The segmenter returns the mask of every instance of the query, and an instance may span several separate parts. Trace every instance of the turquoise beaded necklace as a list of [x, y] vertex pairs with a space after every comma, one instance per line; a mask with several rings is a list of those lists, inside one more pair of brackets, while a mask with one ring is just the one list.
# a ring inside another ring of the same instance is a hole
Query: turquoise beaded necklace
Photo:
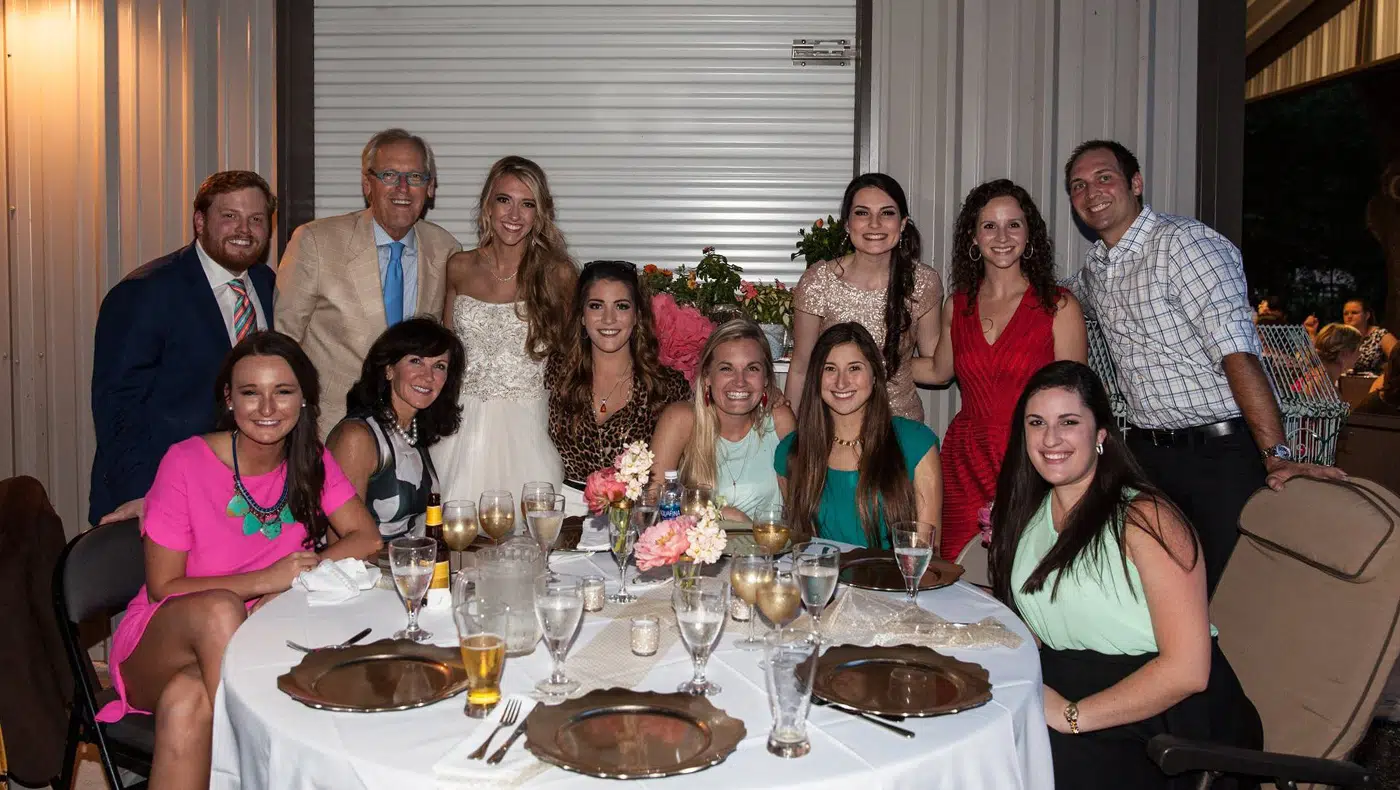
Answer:
[[270, 541], [280, 536], [284, 524], [289, 524], [295, 521], [287, 502], [287, 491], [285, 478], [280, 496], [272, 507], [264, 507], [258, 504], [244, 486], [240, 476], [237, 448], [238, 430], [234, 429], [230, 431], [232, 453], [233, 479], [234, 493], [227, 506], [226, 514], [230, 517], [242, 519], [243, 535], [248, 536], [259, 532]]

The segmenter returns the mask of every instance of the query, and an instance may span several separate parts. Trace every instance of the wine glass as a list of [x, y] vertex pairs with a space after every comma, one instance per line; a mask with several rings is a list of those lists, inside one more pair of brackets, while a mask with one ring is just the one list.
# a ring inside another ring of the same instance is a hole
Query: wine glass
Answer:
[[583, 613], [583, 601], [582, 580], [576, 577], [551, 579], [547, 573], [536, 577], [535, 612], [541, 628], [544, 642], [553, 660], [552, 672], [548, 678], [537, 683], [534, 688], [543, 695], [557, 697], [566, 696], [579, 688], [580, 682], [567, 678], [563, 668], [564, 659], [579, 629]]
[[546, 509], [548, 502], [548, 498], [555, 494], [555, 489], [552, 483], [540, 481], [532, 481], [524, 484], [521, 491], [520, 504], [523, 522], [528, 525], [528, 511], [536, 509]]
[[791, 571], [775, 570], [771, 578], [757, 587], [757, 602], [759, 611], [778, 629], [782, 629], [796, 620], [800, 614], [801, 602], [801, 595], [796, 578]]
[[895, 557], [905, 582], [908, 602], [912, 604], [916, 603], [919, 584], [930, 563], [937, 540], [937, 527], [931, 524], [922, 522], [899, 522], [891, 526], [891, 534]]
[[691, 656], [694, 668], [693, 679], [678, 685], [677, 692], [700, 696], [714, 696], [722, 690], [719, 685], [705, 678], [705, 667], [713, 649], [720, 639], [725, 625], [730, 595], [730, 581], [722, 578], [700, 577], [674, 590], [672, 600], [682, 640]]
[[814, 629], [820, 634], [820, 616], [833, 595], [838, 582], [840, 551], [838, 547], [828, 543], [816, 542], [800, 543], [792, 548], [793, 570], [798, 582], [803, 605], [814, 621]]
[[787, 523], [785, 509], [781, 504], [761, 506], [753, 514], [752, 534], [755, 542], [766, 554], [773, 555], [782, 550], [788, 543], [791, 531]]
[[408, 625], [393, 635], [397, 639], [407, 639], [417, 642], [425, 642], [433, 636], [418, 625], [418, 615], [431, 582], [436, 558], [437, 543], [432, 539], [423, 537], [401, 537], [390, 541], [389, 552], [391, 571], [397, 590], [408, 612]]
[[[639, 501], [626, 521], [611, 518], [607, 519], [610, 551], [619, 568], [620, 576], [620, 588], [618, 592], [606, 597], [608, 601], [616, 603], [630, 603], [638, 599], [627, 592], [627, 564], [640, 534], [646, 527], [638, 525], [647, 518]], [[650, 512], [650, 518], [654, 519], [656, 511], [654, 503]]]
[[514, 505], [510, 492], [503, 490], [488, 490], [479, 497], [478, 518], [481, 528], [498, 546], [515, 528]]
[[700, 517], [706, 506], [714, 503], [713, 487], [700, 485], [688, 487], [684, 490], [682, 501], [682, 514]]
[[[476, 504], [467, 500], [452, 500], [444, 503], [443, 514], [444, 519], [443, 530], [443, 539], [449, 550], [457, 554], [468, 549], [479, 533]], [[461, 569], [461, 557], [457, 556], [457, 567]]]
[[548, 574], [550, 555], [558, 540], [564, 516], [565, 499], [562, 495], [548, 494], [535, 494], [535, 499], [529, 501], [526, 513], [527, 526], [531, 534], [539, 545], [544, 557], [544, 568]]
[[756, 606], [758, 586], [770, 580], [774, 572], [772, 560], [764, 555], [745, 555], [733, 557], [730, 567], [730, 579], [733, 591], [748, 605], [749, 617], [749, 634], [747, 638], [734, 641], [734, 646], [746, 650], [760, 649], [763, 645], [763, 640], [755, 635]]

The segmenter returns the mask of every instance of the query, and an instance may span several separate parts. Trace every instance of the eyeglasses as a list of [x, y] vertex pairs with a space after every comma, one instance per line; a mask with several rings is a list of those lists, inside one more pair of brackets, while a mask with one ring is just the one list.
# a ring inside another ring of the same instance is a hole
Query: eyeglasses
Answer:
[[423, 187], [429, 184], [432, 179], [431, 174], [423, 172], [414, 171], [403, 173], [393, 170], [378, 171], [366, 170], [367, 174], [380, 180], [383, 184], [389, 187], [397, 186], [402, 178], [411, 187]]

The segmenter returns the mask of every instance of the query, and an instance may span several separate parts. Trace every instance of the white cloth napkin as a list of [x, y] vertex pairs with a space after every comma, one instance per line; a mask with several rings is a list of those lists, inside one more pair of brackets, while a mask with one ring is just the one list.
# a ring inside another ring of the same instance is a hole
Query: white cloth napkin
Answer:
[[584, 516], [581, 535], [576, 547], [577, 551], [601, 552], [610, 550], [607, 518], [605, 514], [594, 516]]
[[[433, 766], [438, 788], [449, 788], [470, 784], [514, 785], [522, 783], [550, 767], [536, 758], [524, 748], [524, 733], [519, 737], [498, 765], [490, 765], [485, 761], [507, 741], [516, 728], [521, 726], [537, 702], [526, 696], [513, 695], [502, 698], [488, 718], [480, 721], [467, 738], [456, 746]], [[496, 728], [508, 702], [513, 699], [520, 700], [520, 714], [515, 725], [503, 728], [492, 740], [484, 757], [480, 761], [467, 758]]]
[[358, 597], [361, 591], [373, 588], [380, 577], [380, 569], [355, 558], [346, 558], [337, 561], [323, 560], [315, 569], [302, 572], [297, 579], [297, 584], [307, 591], [308, 604], [312, 606], [334, 605]]

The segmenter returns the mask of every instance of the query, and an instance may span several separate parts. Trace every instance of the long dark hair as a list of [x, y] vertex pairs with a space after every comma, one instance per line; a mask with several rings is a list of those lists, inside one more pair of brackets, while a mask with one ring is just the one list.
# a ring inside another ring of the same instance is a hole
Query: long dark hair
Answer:
[[875, 187], [887, 193], [895, 202], [901, 220], [908, 220], [892, 253], [886, 295], [884, 322], [885, 330], [883, 357], [886, 375], [893, 376], [901, 364], [901, 344], [912, 323], [912, 311], [909, 301], [914, 291], [916, 266], [921, 252], [921, 235], [909, 215], [906, 193], [895, 179], [883, 173], [866, 173], [855, 178], [847, 186], [842, 201], [841, 216], [849, 229], [853, 201], [857, 192], [865, 187]]
[[391, 384], [386, 377], [386, 371], [408, 355], [430, 357], [448, 354], [449, 360], [443, 388], [434, 402], [416, 414], [418, 446], [429, 447], [445, 436], [454, 434], [460, 426], [461, 410], [458, 399], [465, 362], [465, 352], [462, 344], [455, 334], [430, 318], [417, 317], [405, 320], [389, 328], [374, 341], [362, 365], [361, 375], [346, 395], [347, 416], [377, 419], [384, 428], [397, 420], [391, 405]]
[[636, 384], [646, 391], [652, 408], [658, 411], [665, 407], [665, 383], [650, 301], [651, 296], [638, 276], [636, 266], [630, 262], [599, 260], [586, 264], [576, 283], [569, 320], [575, 340], [565, 344], [559, 353], [560, 374], [556, 393], [561, 399], [568, 420], [575, 425], [586, 419], [592, 420], [592, 391], [593, 379], [591, 341], [583, 324], [588, 291], [596, 283], [606, 281], [620, 282], [628, 288], [636, 314], [636, 322], [629, 339]]
[[300, 346], [290, 336], [271, 330], [255, 332], [236, 344], [225, 358], [215, 380], [216, 431], [232, 431], [237, 427], [233, 412], [225, 405], [231, 392], [233, 370], [238, 362], [249, 356], [277, 356], [286, 361], [297, 379], [304, 402], [296, 423], [283, 441], [283, 456], [286, 462], [287, 504], [294, 518], [305, 526], [307, 536], [302, 546], [311, 550], [323, 541], [331, 525], [321, 506], [321, 496], [325, 480], [323, 457], [324, 448], [318, 432], [320, 384], [317, 370]]
[[[1103, 567], [1106, 535], [1111, 533], [1117, 541], [1125, 578], [1128, 562], [1124, 531], [1130, 526], [1143, 530], [1166, 549], [1166, 544], [1159, 530], [1131, 509], [1136, 500], [1173, 513], [1184, 525], [1190, 523], [1162, 491], [1151, 483], [1128, 449], [1114, 419], [1106, 390], [1093, 368], [1079, 362], [1064, 360], [1048, 364], [1032, 376], [1018, 401], [1011, 425], [1011, 433], [999, 478], [993, 513], [993, 536], [989, 554], [989, 572], [995, 596], [1015, 610], [1010, 574], [1020, 539], [1052, 487], [1038, 472], [1029, 458], [1025, 422], [1028, 400], [1041, 391], [1058, 388], [1074, 392], [1088, 407], [1095, 423], [1094, 430], [1104, 429], [1107, 433], [1087, 491], [1075, 506], [1066, 514], [1054, 545], [1029, 576], [1019, 592], [1030, 593], [1040, 591], [1051, 574], [1057, 574], [1051, 589], [1052, 601], [1065, 574], [1082, 561], [1091, 567]], [[1190, 567], [1194, 567], [1200, 547], [1192, 530], [1193, 549]], [[1132, 498], [1128, 489], [1139, 492]]]
[[969, 312], [973, 309], [984, 277], [986, 264], [980, 257], [974, 260], [970, 253], [975, 246], [980, 213], [994, 198], [1011, 197], [1017, 201], [1026, 218], [1028, 232], [1026, 245], [1019, 265], [1023, 274], [1044, 310], [1053, 314], [1058, 307], [1059, 293], [1055, 277], [1053, 246], [1046, 223], [1033, 200], [1026, 190], [1008, 179], [995, 179], [973, 188], [964, 201], [955, 224], [950, 281], [950, 291], [967, 294]]
[[880, 528], [882, 516], [886, 523], [913, 520], [915, 513], [914, 491], [893, 427], [893, 416], [888, 403], [887, 378], [879, 351], [867, 329], [859, 323], [847, 322], [833, 325], [820, 334], [812, 349], [810, 371], [804, 383], [797, 419], [796, 435], [789, 452], [788, 503], [794, 522], [799, 529], [814, 535], [834, 436], [833, 419], [821, 396], [823, 367], [835, 346], [853, 342], [869, 363], [873, 387], [863, 415], [860, 434], [861, 452], [858, 464], [857, 507], [869, 547], [878, 548], [884, 544]]

